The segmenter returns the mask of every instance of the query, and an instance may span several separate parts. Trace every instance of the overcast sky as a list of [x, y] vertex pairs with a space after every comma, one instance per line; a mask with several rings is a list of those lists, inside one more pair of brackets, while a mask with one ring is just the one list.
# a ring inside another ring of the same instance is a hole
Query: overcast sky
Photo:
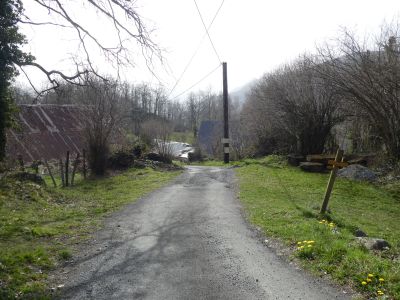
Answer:
[[[228, 89], [232, 91], [280, 65], [294, 59], [304, 52], [313, 52], [316, 45], [339, 35], [340, 25], [357, 31], [361, 36], [379, 31], [380, 25], [385, 21], [390, 22], [400, 16], [400, 1], [392, 0], [371, 1], [367, 0], [338, 0], [334, 1], [314, 0], [249, 0], [245, 1], [225, 0], [221, 9], [210, 30], [210, 34], [220, 59], [228, 63]], [[155, 85], [160, 83], [170, 92], [202, 40], [201, 46], [191, 64], [171, 94], [171, 99], [183, 92], [211, 71], [217, 68], [220, 62], [207, 37], [203, 39], [205, 31], [193, 0], [137, 0], [136, 5], [138, 11], [144, 19], [148, 27], [154, 30], [152, 34], [154, 40], [165, 50], [164, 55], [168, 67], [155, 66], [156, 78], [149, 72], [138, 57], [136, 67], [123, 70], [123, 79], [134, 82], [149, 82]], [[35, 28], [27, 26], [24, 30], [29, 42], [27, 49], [32, 52], [40, 63], [52, 68], [68, 69], [70, 63], [69, 59], [76, 49], [77, 45], [75, 38], [62, 30], [51, 28]], [[221, 4], [221, 0], [196, 0], [207, 27]], [[114, 33], [103, 28], [102, 23], [95, 15], [88, 14], [84, 7], [75, 11], [76, 18], [82, 18], [96, 30], [103, 30], [103, 36], [111, 39]], [[190, 91], [197, 91], [201, 89], [211, 88], [218, 93], [222, 84], [222, 71], [219, 67], [213, 74]], [[40, 19], [47, 16], [30, 0], [24, 0], [25, 7], [30, 16], [36, 16]], [[31, 76], [36, 84], [45, 80], [39, 73], [33, 72]], [[99, 70], [112, 73], [110, 67], [99, 60]], [[70, 0], [77, 8], [81, 0]]]

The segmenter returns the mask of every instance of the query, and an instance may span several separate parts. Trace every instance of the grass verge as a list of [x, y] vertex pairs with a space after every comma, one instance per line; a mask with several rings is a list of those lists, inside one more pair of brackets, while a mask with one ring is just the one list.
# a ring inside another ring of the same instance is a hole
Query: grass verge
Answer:
[[1, 179], [0, 184], [0, 299], [31, 298], [47, 299], [51, 297], [46, 281], [48, 271], [54, 268], [60, 263], [73, 257], [72, 245], [87, 239], [90, 233], [100, 224], [103, 217], [155, 189], [159, 188], [181, 172], [177, 171], [163, 171], [148, 168], [140, 170], [132, 169], [112, 177], [82, 181], [79, 177], [75, 186], [67, 188], [50, 188], [51, 184], [48, 180], [48, 187], [42, 187], [33, 183]]
[[[305, 173], [296, 168], [287, 166], [278, 157], [268, 157], [258, 160], [246, 160], [236, 172], [239, 178], [240, 192], [239, 196], [247, 211], [251, 222], [262, 228], [266, 235], [278, 238], [293, 250], [293, 255], [299, 258], [305, 268], [317, 274], [329, 274], [339, 284], [349, 284], [370, 299], [400, 299], [400, 213], [399, 190], [392, 186], [386, 187], [340, 179], [336, 181], [330, 204], [331, 212], [324, 216], [318, 214], [329, 175]], [[356, 229], [361, 229], [372, 237], [383, 238], [391, 244], [391, 250], [371, 252], [357, 242], [354, 233]]]

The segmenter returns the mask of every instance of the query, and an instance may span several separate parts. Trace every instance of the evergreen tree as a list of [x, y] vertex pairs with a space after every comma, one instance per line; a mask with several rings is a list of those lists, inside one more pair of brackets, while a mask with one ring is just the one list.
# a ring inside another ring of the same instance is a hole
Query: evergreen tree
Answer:
[[12, 125], [13, 115], [15, 108], [10, 91], [10, 85], [12, 80], [18, 73], [16, 65], [31, 62], [34, 58], [29, 54], [24, 53], [20, 48], [26, 41], [24, 36], [20, 33], [17, 25], [21, 14], [23, 10], [22, 2], [19, 0], [0, 0], [0, 161], [4, 159], [5, 155], [6, 137], [6, 129]]

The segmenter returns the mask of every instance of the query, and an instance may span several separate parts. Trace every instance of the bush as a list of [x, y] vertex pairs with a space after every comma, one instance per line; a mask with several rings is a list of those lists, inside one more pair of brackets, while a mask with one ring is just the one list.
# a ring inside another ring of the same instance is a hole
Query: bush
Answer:
[[134, 157], [133, 151], [119, 150], [111, 155], [108, 159], [108, 165], [110, 168], [115, 170], [126, 169], [134, 165], [134, 161], [135, 155]]

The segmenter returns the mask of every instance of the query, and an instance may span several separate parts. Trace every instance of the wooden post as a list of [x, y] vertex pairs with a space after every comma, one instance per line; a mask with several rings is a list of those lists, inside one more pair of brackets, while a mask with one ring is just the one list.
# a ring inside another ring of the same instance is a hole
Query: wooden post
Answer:
[[62, 186], [64, 187], [65, 186], [64, 173], [64, 166], [62, 158], [60, 158], [59, 161], [60, 174]]
[[86, 166], [86, 151], [87, 150], [83, 149], [83, 176], [85, 180], [86, 178], [87, 171]]
[[24, 167], [24, 163], [23, 158], [21, 154], [17, 154], [19, 155], [17, 157], [20, 168], [20, 171], [25, 171]]
[[51, 170], [47, 160], [48, 159], [44, 159], [44, 162], [50, 176], [52, 180], [54, 187], [58, 186], [57, 185]]
[[77, 167], [79, 163], [79, 160], [80, 156], [78, 152], [75, 160], [74, 160], [72, 173], [71, 176], [71, 185], [72, 187], [74, 183], [74, 179]]
[[65, 186], [69, 187], [69, 152], [68, 150], [66, 154], [65, 171]]
[[229, 113], [228, 96], [228, 92], [227, 71], [227, 64], [228, 63], [224, 62], [222, 63], [223, 69], [223, 109], [224, 131], [224, 138], [223, 147], [224, 159], [224, 163], [229, 163], [229, 116], [228, 111]]
[[327, 186], [322, 206], [320, 212], [322, 214], [326, 212], [328, 205], [331, 193], [333, 188], [337, 173], [338, 167], [336, 164], [342, 161], [342, 159], [344, 151], [339, 148], [336, 154], [335, 161], [330, 176]]

